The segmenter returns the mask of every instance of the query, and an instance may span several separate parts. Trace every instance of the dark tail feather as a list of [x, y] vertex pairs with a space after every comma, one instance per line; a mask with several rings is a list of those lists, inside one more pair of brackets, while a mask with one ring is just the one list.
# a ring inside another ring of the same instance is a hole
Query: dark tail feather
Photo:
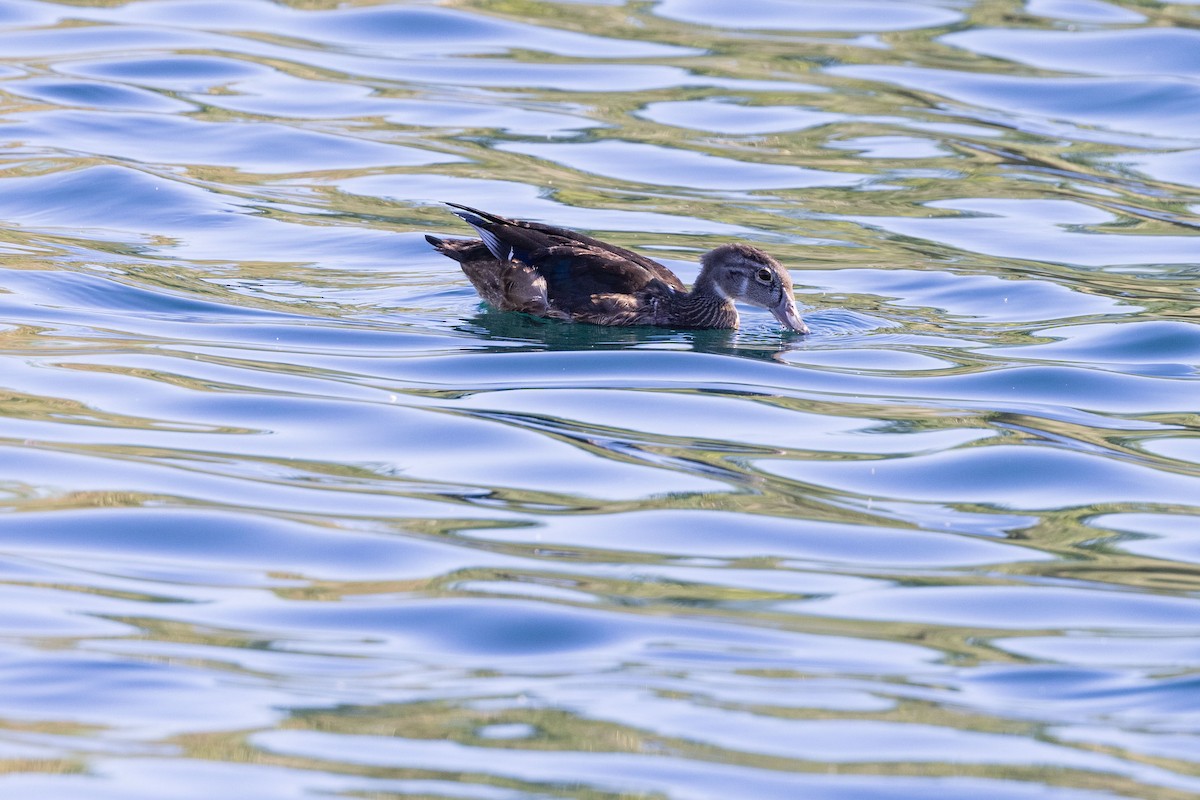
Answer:
[[438, 252], [460, 263], [475, 260], [486, 260], [492, 257], [486, 245], [477, 239], [444, 239], [426, 233], [425, 238]]
[[475, 216], [478, 220], [483, 221], [500, 224], [511, 224], [512, 220], [471, 207], [451, 202], [445, 203], [452, 208], [459, 210], [455, 212], [461, 218], [466, 219], [462, 212]]
[[426, 233], [425, 240], [436, 250], [442, 254], [461, 263], [464, 259], [464, 255], [462, 252], [465, 246], [472, 243], [460, 240], [446, 240]]
[[503, 262], [511, 260], [513, 256], [513, 249], [511, 245], [502, 241], [495, 231], [511, 225], [511, 221], [501, 217], [466, 206], [454, 203], [446, 203], [451, 207], [457, 209], [454, 213], [470, 225], [480, 237], [488, 249], [496, 259]]

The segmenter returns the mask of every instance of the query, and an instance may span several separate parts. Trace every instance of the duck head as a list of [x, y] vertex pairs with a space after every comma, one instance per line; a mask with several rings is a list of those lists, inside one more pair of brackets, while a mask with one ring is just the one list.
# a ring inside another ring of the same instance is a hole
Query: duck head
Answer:
[[697, 287], [705, 286], [725, 297], [768, 309], [787, 329], [800, 333], [808, 333], [809, 329], [800, 317], [795, 304], [792, 281], [789, 272], [772, 257], [758, 248], [739, 243], [720, 246], [703, 256], [701, 273], [697, 281]]

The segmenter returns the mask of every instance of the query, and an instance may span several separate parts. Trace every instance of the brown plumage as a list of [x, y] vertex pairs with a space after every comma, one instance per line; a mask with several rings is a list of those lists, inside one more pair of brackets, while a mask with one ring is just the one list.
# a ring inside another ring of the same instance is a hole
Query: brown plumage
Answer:
[[808, 332], [796, 309], [789, 273], [775, 259], [755, 247], [743, 244], [726, 244], [703, 255], [701, 272], [690, 292], [667, 267], [636, 253], [563, 228], [510, 219], [452, 203], [455, 213], [474, 228], [482, 239], [456, 240], [425, 236], [438, 251], [457, 261], [483, 300], [499, 310], [519, 311], [545, 317], [612, 326], [647, 325], [682, 328], [738, 328], [739, 318], [733, 300], [740, 300], [769, 309], [790, 331]]

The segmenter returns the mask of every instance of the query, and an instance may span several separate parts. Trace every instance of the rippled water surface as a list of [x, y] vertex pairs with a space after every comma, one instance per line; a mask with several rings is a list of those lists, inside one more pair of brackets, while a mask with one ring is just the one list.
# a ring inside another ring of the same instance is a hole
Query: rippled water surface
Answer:
[[[1200, 4], [1139, 0], [800, 0], [92, 1], [0, 4], [0, 796], [16, 798], [674, 798], [1185, 800], [1200, 792]], [[812, 336], [786, 335], [765, 311], [746, 309], [741, 332], [590, 328], [493, 312], [422, 236], [467, 233], [440, 200], [573, 227], [662, 258], [690, 281], [700, 252], [730, 239], [758, 243], [791, 268]]]

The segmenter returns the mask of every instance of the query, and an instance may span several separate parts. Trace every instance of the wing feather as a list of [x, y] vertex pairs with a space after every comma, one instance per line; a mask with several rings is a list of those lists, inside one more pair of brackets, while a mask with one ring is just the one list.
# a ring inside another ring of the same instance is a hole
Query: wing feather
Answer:
[[[495, 257], [503, 262], [515, 258], [527, 263], [541, 261], [541, 250], [573, 247], [584, 270], [595, 269], [621, 276], [626, 268], [637, 267], [641, 269], [630, 269], [628, 273], [634, 283], [639, 283], [646, 272], [671, 287], [681, 291], [685, 288], [677, 276], [662, 264], [632, 251], [612, 245], [568, 229], [532, 222], [513, 220], [456, 203], [448, 203], [457, 215], [473, 227]], [[618, 291], [629, 290], [613, 287]]]

